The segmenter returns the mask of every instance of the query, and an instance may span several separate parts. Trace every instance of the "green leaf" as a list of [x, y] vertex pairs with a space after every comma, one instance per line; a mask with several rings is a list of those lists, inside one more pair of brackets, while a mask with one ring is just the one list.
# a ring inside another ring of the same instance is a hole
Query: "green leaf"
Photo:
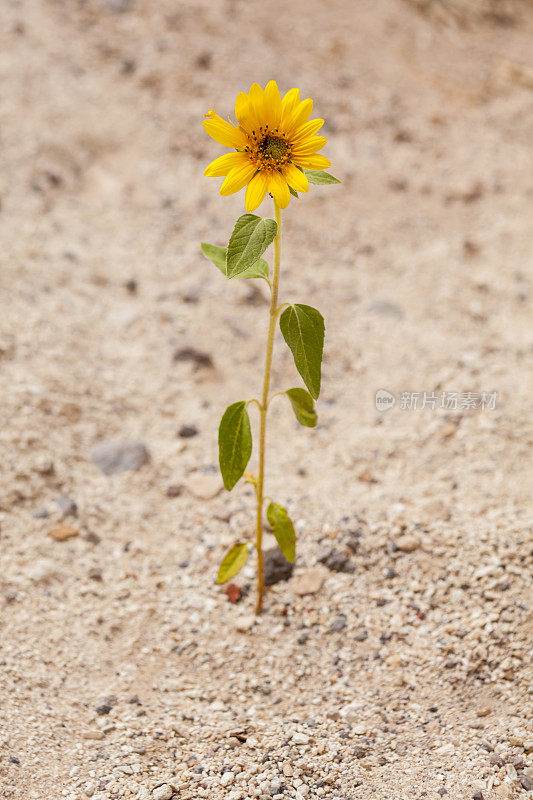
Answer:
[[228, 278], [241, 277], [243, 273], [257, 261], [274, 239], [277, 233], [277, 223], [271, 219], [264, 219], [252, 214], [244, 214], [237, 220], [228, 245], [226, 256], [227, 269], [226, 273]]
[[248, 279], [253, 278], [263, 278], [267, 280], [269, 279], [269, 265], [267, 261], [261, 258], [259, 258], [256, 262], [249, 267], [243, 272], [237, 276], [231, 276], [233, 277], [244, 278]]
[[[201, 247], [202, 251], [207, 258], [211, 260], [226, 278], [226, 255], [227, 249], [225, 248], [205, 243], [201, 243]], [[268, 280], [270, 271], [268, 263], [264, 259], [260, 258], [242, 273], [233, 277], [246, 278], [263, 278]]]
[[284, 338], [292, 352], [296, 367], [313, 398], [317, 399], [320, 393], [321, 375], [321, 367], [324, 337], [324, 320], [320, 313], [315, 309], [307, 305], [296, 304], [289, 306], [280, 316], [280, 328]]
[[284, 556], [290, 563], [294, 563], [295, 555], [296, 537], [292, 521], [283, 507], [275, 503], [271, 502], [267, 509], [267, 518], [273, 529], [273, 533]]
[[290, 194], [296, 198], [299, 198], [298, 192], [295, 190], [290, 186], [289, 187]]
[[311, 170], [303, 169], [304, 174], [306, 175], [310, 183], [317, 185], [338, 184], [342, 182], [330, 174], [324, 171], [320, 170]]
[[201, 248], [204, 255], [213, 262], [216, 267], [221, 271], [224, 276], [226, 276], [226, 248], [221, 247], [205, 243], [201, 243]]
[[219, 444], [219, 462], [225, 488], [230, 491], [242, 476], [250, 458], [252, 450], [252, 440], [249, 416], [246, 407], [246, 401], [238, 401], [227, 408], [222, 418], [219, 428], [218, 440]]
[[315, 410], [313, 398], [305, 389], [299, 388], [292, 388], [285, 392], [289, 398], [297, 420], [303, 425], [312, 428], [316, 426], [317, 422], [317, 415]]
[[248, 545], [245, 543], [237, 543], [230, 548], [220, 565], [217, 576], [217, 584], [221, 584], [226, 582], [237, 574], [242, 568], [247, 561], [248, 553]]

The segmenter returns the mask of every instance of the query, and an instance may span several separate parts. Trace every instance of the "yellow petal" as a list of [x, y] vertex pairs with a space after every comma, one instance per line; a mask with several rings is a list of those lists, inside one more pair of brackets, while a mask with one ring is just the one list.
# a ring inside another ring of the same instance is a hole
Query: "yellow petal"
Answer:
[[293, 135], [291, 137], [291, 141], [295, 143], [309, 137], [317, 132], [324, 124], [324, 120], [320, 119], [314, 119], [306, 123], [299, 128], [295, 130]]
[[207, 133], [217, 142], [227, 147], [237, 148], [241, 148], [245, 146], [247, 142], [245, 135], [239, 128], [225, 121], [218, 115], [211, 111], [209, 116], [203, 120], [203, 126]]
[[318, 154], [303, 156], [297, 157], [293, 156], [292, 159], [295, 164], [304, 168], [314, 170], [320, 170], [328, 168], [331, 166], [331, 162], [325, 156]]
[[235, 193], [244, 187], [252, 178], [256, 170], [255, 164], [254, 166], [249, 160], [247, 163], [232, 169], [227, 175], [220, 188], [220, 194], [226, 196]]
[[271, 80], [265, 88], [264, 95], [264, 100], [265, 118], [270, 130], [278, 128], [281, 120], [281, 98], [279, 90], [275, 81]]
[[216, 177], [225, 176], [233, 168], [249, 162], [248, 156], [242, 152], [235, 152], [231, 153], [225, 154], [212, 161], [203, 172], [206, 177]]
[[249, 212], [253, 211], [260, 205], [264, 198], [268, 187], [268, 180], [267, 173], [262, 172], [258, 172], [249, 183], [246, 191], [245, 202], [246, 210]]
[[286, 93], [283, 98], [282, 103], [282, 119], [286, 121], [292, 112], [300, 102], [300, 92], [298, 88], [293, 88]]
[[265, 122], [264, 93], [260, 85], [254, 82], [250, 88], [248, 96], [250, 106], [259, 127], [265, 127]]
[[304, 124], [308, 119], [312, 111], [313, 105], [312, 99], [308, 98], [299, 104], [284, 121], [284, 129], [286, 133], [291, 134]]
[[323, 147], [324, 147], [327, 142], [327, 138], [322, 136], [312, 136], [294, 145], [291, 152], [296, 156], [313, 154]]
[[287, 182], [294, 190], [302, 192], [308, 192], [309, 188], [309, 183], [306, 175], [293, 164], [287, 164], [284, 169], [284, 176]]
[[251, 109], [248, 96], [245, 92], [239, 92], [236, 99], [235, 106], [235, 112], [236, 118], [239, 123], [247, 132], [251, 133], [258, 125], [257, 121]]
[[283, 209], [288, 206], [290, 199], [290, 194], [288, 185], [284, 177], [279, 172], [275, 171], [270, 175], [268, 183], [268, 189], [274, 198], [279, 207]]

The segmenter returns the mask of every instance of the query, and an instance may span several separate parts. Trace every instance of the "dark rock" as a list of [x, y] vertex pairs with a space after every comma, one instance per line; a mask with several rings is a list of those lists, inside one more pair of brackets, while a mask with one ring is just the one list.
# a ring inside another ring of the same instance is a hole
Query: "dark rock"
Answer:
[[104, 474], [109, 475], [118, 474], [127, 471], [136, 471], [149, 461], [149, 454], [144, 444], [140, 441], [106, 441], [98, 444], [93, 447], [91, 451], [91, 460]]
[[56, 498], [56, 502], [62, 512], [63, 516], [76, 516], [78, 511], [76, 502], [69, 498], [65, 496], [60, 496]]
[[20, 765], [20, 761], [17, 757], [13, 756], [12, 755], [9, 759], [9, 763]]
[[170, 498], [175, 498], [180, 496], [183, 492], [184, 486], [177, 484], [168, 486], [166, 492], [166, 496]]
[[361, 642], [365, 641], [368, 637], [368, 632], [364, 629], [360, 631], [354, 636], [355, 641]]
[[529, 791], [533, 791], [533, 778], [530, 777], [524, 774], [519, 774], [519, 780], [521, 785], [524, 790]]
[[360, 746], [355, 746], [352, 752], [354, 756], [358, 759], [361, 759], [365, 757], [367, 752], [365, 748]]
[[180, 438], [191, 438], [198, 435], [198, 429], [193, 425], [182, 425], [177, 433]]
[[330, 633], [340, 632], [345, 629], [347, 623], [347, 619], [345, 615], [341, 614], [331, 623], [329, 630]]
[[355, 566], [351, 561], [351, 556], [348, 551], [335, 549], [325, 550], [318, 556], [318, 561], [326, 566], [329, 570], [337, 572], [352, 573], [355, 571]]
[[265, 586], [271, 586], [281, 581], [285, 581], [290, 579], [293, 573], [294, 565], [286, 560], [278, 546], [268, 549], [264, 551], [264, 566]]
[[88, 543], [95, 545], [99, 544], [101, 540], [99, 536], [95, 533], [90, 531], [83, 537]]
[[303, 633], [305, 634], [302, 634], [298, 637], [297, 642], [300, 645], [305, 645], [307, 642], [309, 638], [308, 633]]
[[99, 716], [103, 716], [109, 714], [111, 710], [112, 706], [112, 705], [107, 702], [105, 702], [96, 707], [96, 714]]
[[34, 512], [33, 517], [37, 519], [42, 519], [46, 518], [50, 516], [50, 513], [45, 507], [38, 509]]
[[176, 350], [173, 355], [173, 360], [175, 363], [184, 362], [191, 362], [198, 368], [200, 367], [209, 368], [213, 367], [213, 361], [211, 356], [207, 353], [200, 351], [193, 347], [183, 347]]
[[491, 765], [496, 766], [500, 768], [504, 767], [504, 762], [502, 758], [498, 755], [496, 753], [492, 753], [490, 757], [490, 761]]
[[473, 795], [473, 800], [484, 800], [484, 797], [481, 791], [476, 791]]
[[90, 579], [95, 581], [100, 582], [103, 580], [101, 571], [97, 568], [93, 568], [89, 570], [89, 577]]
[[137, 694], [133, 694], [128, 700], [128, 703], [131, 704], [140, 705], [140, 703], [139, 698]]

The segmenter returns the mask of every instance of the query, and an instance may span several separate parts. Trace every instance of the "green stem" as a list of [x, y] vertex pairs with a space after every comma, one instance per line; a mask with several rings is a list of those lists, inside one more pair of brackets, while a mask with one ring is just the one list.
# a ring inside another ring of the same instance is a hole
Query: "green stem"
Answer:
[[260, 414], [259, 468], [257, 485], [256, 489], [257, 501], [256, 539], [257, 561], [257, 593], [255, 609], [256, 614], [261, 614], [264, 589], [264, 570], [262, 546], [263, 517], [265, 453], [266, 435], [266, 425], [268, 406], [268, 398], [276, 322], [278, 314], [278, 295], [280, 268], [281, 231], [281, 211], [274, 200], [275, 218], [278, 227], [276, 237], [274, 241], [274, 266], [270, 310], [270, 317], [266, 353]]

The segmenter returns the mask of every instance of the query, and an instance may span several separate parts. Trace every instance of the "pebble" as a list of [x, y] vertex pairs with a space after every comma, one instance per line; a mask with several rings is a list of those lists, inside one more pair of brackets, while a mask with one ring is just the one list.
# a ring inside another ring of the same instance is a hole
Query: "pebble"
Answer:
[[345, 628], [347, 623], [347, 619], [345, 615], [341, 614], [336, 617], [336, 618], [331, 624], [329, 628], [329, 633], [341, 632]]
[[192, 425], [183, 425], [179, 428], [178, 435], [181, 438], [190, 438], [194, 437], [198, 434], [198, 430], [196, 426]]
[[284, 556], [279, 547], [276, 546], [265, 550], [263, 555], [264, 563], [264, 577], [266, 586], [271, 586], [281, 581], [288, 581], [292, 576], [294, 568], [294, 564], [290, 563]]
[[234, 774], [230, 771], [228, 771], [223, 773], [220, 779], [220, 784], [224, 787], [230, 786], [234, 782], [235, 778]]
[[336, 549], [322, 551], [317, 560], [331, 571], [338, 572], [351, 573], [355, 572], [355, 565], [352, 561], [350, 552]]
[[46, 582], [60, 576], [56, 562], [49, 559], [41, 559], [34, 563], [27, 573], [28, 578], [35, 583]]
[[412, 552], [420, 547], [420, 538], [413, 534], [403, 534], [394, 540], [394, 543], [398, 549], [403, 552]]
[[168, 784], [164, 784], [157, 787], [152, 791], [153, 800], [170, 800], [173, 794], [173, 788]]
[[235, 629], [240, 632], [246, 632], [250, 630], [253, 626], [255, 624], [256, 618], [254, 615], [247, 615], [238, 618], [235, 622]]
[[326, 577], [326, 571], [322, 568], [312, 568], [301, 571], [295, 578], [294, 576], [292, 583], [293, 589], [296, 595], [301, 596], [317, 593], [322, 587]]
[[75, 501], [70, 498], [66, 496], [58, 496], [55, 502], [59, 507], [64, 517], [65, 516], [76, 516], [78, 511], [77, 505]]
[[299, 745], [305, 745], [309, 743], [309, 736], [303, 733], [299, 732], [295, 732], [292, 736], [292, 740], [294, 744]]
[[55, 527], [48, 531], [47, 535], [56, 541], [64, 541], [79, 535], [79, 530], [67, 524]]
[[91, 453], [91, 462], [100, 469], [104, 474], [109, 476], [127, 471], [136, 471], [149, 461], [150, 457], [147, 449], [143, 442], [139, 441], [104, 441], [93, 446]]
[[50, 512], [45, 507], [37, 509], [32, 516], [37, 519], [41, 519], [46, 518], [50, 516]]

